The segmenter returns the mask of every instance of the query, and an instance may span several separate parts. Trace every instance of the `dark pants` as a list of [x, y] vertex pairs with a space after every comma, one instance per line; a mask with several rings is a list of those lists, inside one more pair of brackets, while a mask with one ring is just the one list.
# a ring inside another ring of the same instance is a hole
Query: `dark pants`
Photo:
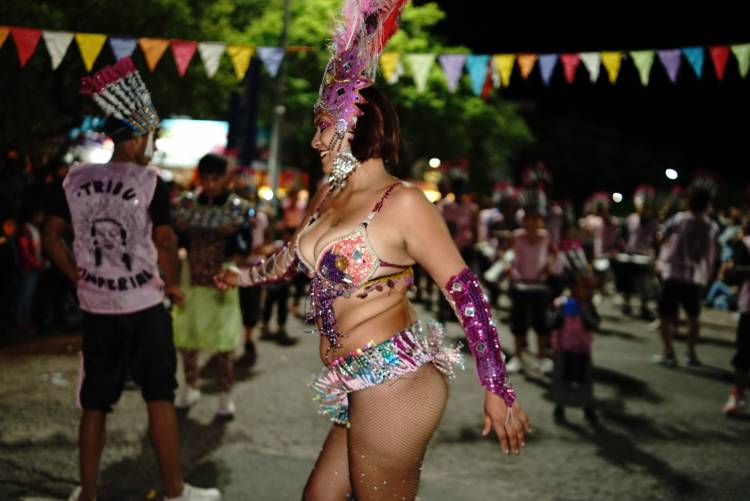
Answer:
[[277, 322], [279, 327], [283, 328], [286, 324], [288, 313], [289, 287], [289, 283], [283, 282], [284, 283], [270, 285], [266, 287], [266, 294], [263, 312], [263, 323], [267, 326], [271, 318], [274, 305], [277, 307]]
[[148, 402], [157, 401], [173, 401], [177, 382], [175, 377], [176, 365], [176, 356], [173, 337], [171, 316], [161, 304], [134, 313], [124, 314], [103, 314], [83, 313], [83, 341], [82, 345], [84, 374], [80, 395], [81, 406], [85, 409], [109, 412], [121, 396], [127, 376], [130, 374], [141, 389], [143, 398]]
[[260, 316], [260, 303], [262, 288], [260, 287], [239, 287], [240, 306], [244, 327], [250, 329], [254, 328], [257, 324]]

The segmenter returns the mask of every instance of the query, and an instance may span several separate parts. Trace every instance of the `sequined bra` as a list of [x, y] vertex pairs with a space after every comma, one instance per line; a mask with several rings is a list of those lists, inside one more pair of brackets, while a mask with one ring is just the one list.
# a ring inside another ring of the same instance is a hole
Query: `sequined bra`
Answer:
[[[357, 292], [357, 297], [364, 298], [373, 290], [382, 290], [386, 287], [394, 287], [397, 281], [403, 280], [410, 286], [414, 280], [411, 265], [402, 265], [386, 262], [378, 257], [369, 240], [367, 228], [369, 224], [381, 210], [387, 198], [400, 181], [389, 186], [363, 222], [358, 225], [353, 231], [328, 243], [321, 252], [314, 266], [310, 265], [299, 250], [299, 239], [318, 218], [321, 209], [328, 196], [321, 201], [306, 226], [298, 235], [295, 247], [300, 270], [311, 277], [310, 306], [306, 319], [307, 323], [315, 323], [319, 318], [321, 334], [329, 339], [329, 352], [334, 348], [342, 346], [338, 339], [344, 335], [337, 330], [333, 302], [340, 297], [348, 297]], [[382, 266], [402, 270], [397, 273], [373, 279], [373, 277]]]

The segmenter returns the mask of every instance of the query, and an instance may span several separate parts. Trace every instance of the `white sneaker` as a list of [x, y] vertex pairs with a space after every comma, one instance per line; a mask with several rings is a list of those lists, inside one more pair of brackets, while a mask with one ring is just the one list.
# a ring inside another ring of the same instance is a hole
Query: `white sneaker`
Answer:
[[183, 491], [180, 496], [172, 498], [165, 497], [165, 501], [220, 501], [222, 498], [221, 492], [215, 488], [209, 488], [207, 489], [194, 487], [184, 482], [183, 487]]
[[82, 493], [82, 488], [79, 486], [77, 486], [70, 495], [68, 499], [68, 501], [78, 501], [80, 497], [81, 491]]
[[509, 373], [520, 373], [523, 369], [523, 364], [521, 360], [520, 356], [516, 355], [506, 364], [506, 371]]
[[724, 415], [732, 415], [745, 409], [746, 405], [745, 401], [735, 388], [730, 393], [729, 397], [726, 403], [723, 408]]
[[178, 398], [175, 403], [175, 409], [188, 409], [200, 399], [201, 395], [200, 390], [193, 388], [187, 385]]
[[229, 392], [222, 392], [219, 397], [219, 406], [216, 415], [221, 418], [230, 419], [234, 417], [235, 411], [235, 405], [230, 396]]
[[554, 363], [552, 359], [548, 358], [538, 359], [537, 364], [538, 370], [544, 374], [548, 374], [553, 372], [554, 368]]

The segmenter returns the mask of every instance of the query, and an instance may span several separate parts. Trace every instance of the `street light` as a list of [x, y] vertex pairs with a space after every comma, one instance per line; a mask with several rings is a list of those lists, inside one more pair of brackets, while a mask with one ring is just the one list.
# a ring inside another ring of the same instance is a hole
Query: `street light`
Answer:
[[623, 199], [623, 195], [621, 193], [617, 192], [616, 192], [612, 194], [612, 198], [615, 203], [621, 203]]
[[441, 160], [438, 158], [431, 158], [429, 161], [429, 166], [432, 168], [436, 168], [440, 167], [441, 163]]
[[668, 179], [672, 180], [676, 180], [678, 177], [678, 172], [674, 169], [668, 168], [670, 169], [666, 169], [665, 174]]

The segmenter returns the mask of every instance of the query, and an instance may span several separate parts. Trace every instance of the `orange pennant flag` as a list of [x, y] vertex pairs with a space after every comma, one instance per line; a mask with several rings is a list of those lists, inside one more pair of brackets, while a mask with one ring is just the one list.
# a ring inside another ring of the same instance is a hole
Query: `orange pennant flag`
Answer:
[[537, 54], [519, 54], [517, 58], [517, 62], [520, 69], [521, 75], [524, 80], [527, 80], [532, 72], [537, 60]]
[[94, 63], [102, 49], [103, 46], [108, 36], [102, 34], [82, 33], [76, 33], [75, 38], [78, 44], [79, 48], [86, 70], [90, 72], [93, 67]]
[[139, 38], [139, 44], [143, 53], [150, 71], [153, 71], [169, 45], [169, 40], [158, 38]]
[[0, 48], [2, 47], [4, 43], [10, 32], [9, 28], [5, 26], [0, 26]]

